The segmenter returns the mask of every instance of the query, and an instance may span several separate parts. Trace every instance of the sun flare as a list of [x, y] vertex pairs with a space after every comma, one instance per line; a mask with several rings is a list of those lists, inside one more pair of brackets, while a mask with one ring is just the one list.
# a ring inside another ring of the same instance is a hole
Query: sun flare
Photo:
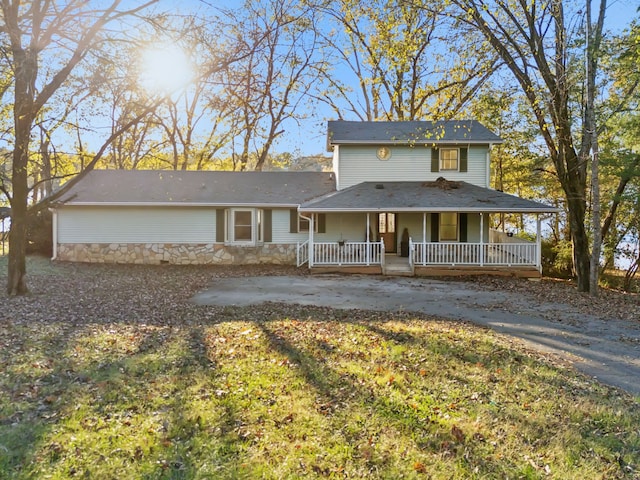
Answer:
[[172, 94], [185, 88], [193, 81], [195, 74], [192, 63], [186, 52], [176, 45], [164, 45], [157, 46], [144, 50], [141, 55], [141, 68], [140, 81], [143, 87], [149, 91], [154, 93], [165, 94]]

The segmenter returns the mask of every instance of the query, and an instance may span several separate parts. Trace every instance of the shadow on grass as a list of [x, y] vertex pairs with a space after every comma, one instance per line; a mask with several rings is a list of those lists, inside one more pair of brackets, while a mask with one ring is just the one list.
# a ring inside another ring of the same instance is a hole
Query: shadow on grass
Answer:
[[[415, 407], [394, 392], [397, 388], [391, 383], [379, 389], [368, 379], [333, 368], [329, 364], [338, 365], [343, 352], [336, 350], [328, 353], [325, 341], [316, 339], [305, 348], [271, 326], [272, 324], [265, 322], [257, 324], [268, 340], [270, 346], [300, 367], [297, 370], [308, 385], [317, 392], [319, 399], [317, 407], [319, 412], [332, 418], [334, 429], [343, 435], [346, 443], [353, 445], [367, 445], [368, 437], [377, 433], [365, 430], [375, 424], [374, 430], [394, 430], [417, 450], [445, 457], [453, 455], [459, 456], [460, 461], [471, 466], [482, 466], [481, 473], [500, 473], [505, 461], [488, 461], [485, 442], [463, 441], [452, 432], [450, 422], [438, 420], [436, 411]], [[385, 476], [385, 469], [391, 468], [383, 452], [376, 459], [367, 448], [363, 450], [354, 450], [355, 460], [364, 462], [373, 470]], [[345, 427], [345, 422], [351, 417], [365, 418], [367, 426], [364, 431]], [[379, 327], [372, 327], [372, 331], [383, 332]], [[385, 331], [386, 336], [399, 337]], [[405, 341], [412, 336], [402, 336]]]
[[[488, 435], [501, 431], [474, 431], [467, 424], [461, 432], [452, 428], [466, 416], [490, 417], [520, 429], [517, 433], [504, 433], [506, 443], [515, 434], [534, 451], [537, 438], [553, 438], [547, 433], [567, 417], [527, 415], [520, 404], [536, 400], [527, 396], [528, 382], [535, 382], [534, 361], [486, 341], [458, 342], [453, 333], [426, 330], [416, 331], [352, 317], [349, 313], [334, 313], [327, 309], [293, 309], [304, 321], [286, 320], [270, 306], [268, 312], [257, 309], [227, 309], [208, 324], [179, 326], [116, 324], [114, 338], [132, 345], [110, 344], [109, 326], [91, 325], [77, 331], [77, 326], [61, 322], [52, 334], [35, 326], [18, 326], [10, 337], [16, 349], [0, 351], [0, 359], [9, 374], [0, 378], [0, 390], [10, 393], [1, 399], [0, 406], [16, 403], [17, 411], [0, 411], [0, 469], [17, 478], [36, 478], [43, 467], [62, 476], [97, 475], [106, 471], [135, 471], [139, 478], [241, 477], [247, 472], [241, 469], [252, 441], [241, 433], [247, 416], [240, 398], [216, 392], [227, 388], [209, 333], [221, 323], [239, 319], [256, 326], [266, 342], [265, 352], [244, 351], [254, 362], [243, 366], [226, 356], [226, 369], [242, 369], [241, 375], [260, 375], [260, 364], [274, 352], [288, 359], [304, 386], [292, 394], [312, 392], [316, 399], [314, 414], [323, 417], [341, 444], [350, 447], [350, 461], [364, 465], [369, 475], [393, 473], [392, 454], [371, 447], [377, 434], [399, 439], [407, 449], [454, 466], [467, 476], [541, 476], [526, 460], [496, 456]], [[627, 464], [638, 444], [616, 438], [616, 416], [607, 405], [587, 420], [593, 429], [582, 427], [578, 432], [601, 462], [618, 462], [618, 469]], [[542, 392], [551, 397], [555, 389], [568, 388], [560, 374], [545, 366]], [[405, 352], [443, 360], [432, 367], [442, 369], [431, 380], [420, 373], [420, 361]], [[331, 459], [318, 459], [306, 470], [318, 476], [331, 475]], [[502, 384], [496, 370], [510, 370], [522, 379], [520, 386]], [[28, 358], [14, 358], [15, 351], [46, 362], [39, 368]], [[72, 470], [86, 458], [97, 458], [95, 465], [84, 463], [84, 471]], [[104, 333], [103, 343], [78, 343]], [[86, 348], [87, 360], [75, 357], [78, 345]], [[395, 382], [388, 372], [397, 372], [404, 380]], [[503, 396], [491, 406], [493, 390]], [[593, 455], [586, 446], [575, 455]], [[105, 350], [91, 357], [92, 347]], [[545, 399], [551, 409], [554, 398]], [[503, 400], [511, 395], [512, 406]]]
[[[215, 379], [216, 363], [209, 355], [202, 327], [192, 327], [185, 338], [175, 332], [152, 329], [137, 338], [137, 348], [115, 354], [111, 353], [86, 362], [78, 362], [72, 343], [84, 335], [69, 324], [56, 325], [57, 335], [48, 334], [43, 338], [34, 338], [35, 330], [23, 327], [11, 335], [16, 351], [28, 351], [31, 357], [18, 360], [6, 349], [0, 356], [1, 365], [11, 366], [0, 380], [0, 390], [8, 393], [0, 398], [0, 478], [39, 478], [41, 466], [63, 476], [102, 474], [123, 468], [128, 464], [139, 464], [141, 478], [191, 478], [194, 471], [193, 457], [189, 451], [190, 440], [201, 428], [203, 420], [190, 414], [188, 397], [196, 377]], [[84, 456], [94, 454], [96, 450], [104, 452], [95, 465], [88, 465], [84, 471], [77, 471], [72, 460], [66, 471], [60, 471], [62, 460], [74, 457], [81, 461]], [[221, 451], [233, 452], [236, 439], [220, 428]], [[142, 440], [128, 442], [126, 432], [132, 429], [149, 430]], [[222, 425], [234, 425], [235, 420], [230, 408], [220, 417]], [[185, 348], [176, 348], [176, 343], [186, 343]]]

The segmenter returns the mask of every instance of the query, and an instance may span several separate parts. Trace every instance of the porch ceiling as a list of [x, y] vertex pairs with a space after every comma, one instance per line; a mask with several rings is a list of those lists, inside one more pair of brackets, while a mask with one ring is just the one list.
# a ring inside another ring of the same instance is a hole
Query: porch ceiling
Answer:
[[538, 213], [557, 212], [556, 208], [551, 206], [494, 190], [480, 187], [464, 182], [452, 182], [441, 178], [436, 181], [404, 182], [365, 182], [302, 204], [300, 208], [300, 212], [352, 212], [356, 211], [435, 212], [444, 212], [448, 211], [469, 212]]

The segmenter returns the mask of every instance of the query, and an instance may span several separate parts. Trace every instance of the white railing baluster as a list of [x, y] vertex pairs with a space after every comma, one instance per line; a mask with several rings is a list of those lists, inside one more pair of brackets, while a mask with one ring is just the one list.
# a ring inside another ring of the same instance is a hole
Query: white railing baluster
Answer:
[[[536, 243], [457, 243], [451, 242], [415, 243], [410, 239], [409, 258], [410, 264], [423, 266], [432, 265], [470, 265], [503, 266], [517, 265], [536, 266]], [[384, 242], [323, 242], [313, 242], [314, 265], [382, 265], [384, 261]], [[308, 242], [297, 245], [297, 259], [299, 266], [307, 262], [310, 254]]]

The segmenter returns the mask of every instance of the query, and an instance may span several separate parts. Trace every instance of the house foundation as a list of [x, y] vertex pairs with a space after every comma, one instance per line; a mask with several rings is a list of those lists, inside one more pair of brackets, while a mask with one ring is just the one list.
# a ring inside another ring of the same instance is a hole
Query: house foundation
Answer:
[[140, 244], [98, 243], [75, 243], [73, 244], [57, 244], [57, 250], [55, 260], [90, 263], [151, 264], [203, 265], [210, 264], [262, 264], [295, 265], [296, 261], [296, 244], [267, 244], [253, 247], [226, 245], [217, 243], [197, 244], [149, 243]]

